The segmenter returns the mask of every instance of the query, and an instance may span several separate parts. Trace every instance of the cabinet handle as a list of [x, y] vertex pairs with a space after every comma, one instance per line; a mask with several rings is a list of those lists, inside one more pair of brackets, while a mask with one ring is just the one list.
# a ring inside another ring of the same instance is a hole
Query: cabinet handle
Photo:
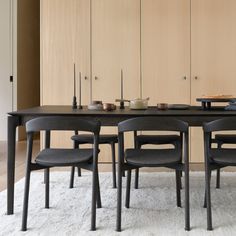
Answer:
[[185, 76], [182, 78], [185, 80], [187, 80], [187, 77]]
[[98, 77], [96, 76], [93, 78], [96, 80], [98, 80]]
[[198, 77], [196, 75], [195, 78], [194, 76], [195, 80], [198, 80]]
[[86, 76], [83, 78], [86, 80], [88, 80], [88, 77]]

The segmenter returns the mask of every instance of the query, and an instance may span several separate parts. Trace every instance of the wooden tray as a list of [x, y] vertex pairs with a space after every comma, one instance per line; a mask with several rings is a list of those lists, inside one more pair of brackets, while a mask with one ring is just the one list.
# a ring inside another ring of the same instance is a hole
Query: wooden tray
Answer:
[[231, 102], [236, 101], [236, 98], [232, 96], [212, 96], [206, 97], [208, 96], [204, 96], [200, 98], [198, 98], [195, 100], [202, 103], [202, 108], [205, 109], [211, 109], [211, 103], [214, 102]]

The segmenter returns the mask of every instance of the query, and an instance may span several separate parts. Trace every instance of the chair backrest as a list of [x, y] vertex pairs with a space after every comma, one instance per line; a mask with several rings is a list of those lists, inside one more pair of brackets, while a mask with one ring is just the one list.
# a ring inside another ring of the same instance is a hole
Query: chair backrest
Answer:
[[209, 133], [217, 131], [223, 131], [232, 130], [236, 130], [236, 117], [230, 117], [228, 118], [224, 118], [216, 120], [206, 123], [203, 124], [203, 129], [205, 133]]
[[40, 131], [61, 130], [85, 131], [94, 133], [95, 134], [99, 134], [101, 125], [99, 121], [89, 121], [84, 119], [76, 118], [78, 117], [58, 116], [51, 116], [49, 117], [41, 117], [35, 118], [31, 120], [26, 123], [26, 131], [27, 133]]
[[119, 123], [118, 126], [118, 131], [119, 133], [133, 131], [171, 131], [184, 132], [188, 132], [188, 124], [185, 122], [177, 119], [171, 118], [151, 117], [139, 117], [137, 118], [130, 119]]

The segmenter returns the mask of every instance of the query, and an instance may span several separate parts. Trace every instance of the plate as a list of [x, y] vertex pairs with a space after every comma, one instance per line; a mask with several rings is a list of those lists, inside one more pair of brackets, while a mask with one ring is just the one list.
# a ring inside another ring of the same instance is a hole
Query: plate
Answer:
[[168, 109], [179, 110], [184, 110], [189, 109], [190, 105], [184, 104], [168, 104]]

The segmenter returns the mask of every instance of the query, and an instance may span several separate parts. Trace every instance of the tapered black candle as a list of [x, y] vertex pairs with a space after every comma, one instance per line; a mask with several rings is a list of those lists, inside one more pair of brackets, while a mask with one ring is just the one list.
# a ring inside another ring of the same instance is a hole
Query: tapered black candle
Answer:
[[74, 65], [74, 94], [73, 98], [72, 109], [77, 109], [77, 105], [76, 90], [76, 73], [75, 62]]
[[123, 101], [123, 70], [121, 68], [121, 98]]
[[123, 71], [121, 68], [121, 98], [120, 105], [120, 109], [124, 109], [124, 103], [123, 98], [124, 100], [123, 94], [124, 96], [123, 91]]
[[81, 79], [81, 71], [79, 74], [79, 107], [77, 108], [82, 109], [81, 101], [82, 97], [82, 92]]

